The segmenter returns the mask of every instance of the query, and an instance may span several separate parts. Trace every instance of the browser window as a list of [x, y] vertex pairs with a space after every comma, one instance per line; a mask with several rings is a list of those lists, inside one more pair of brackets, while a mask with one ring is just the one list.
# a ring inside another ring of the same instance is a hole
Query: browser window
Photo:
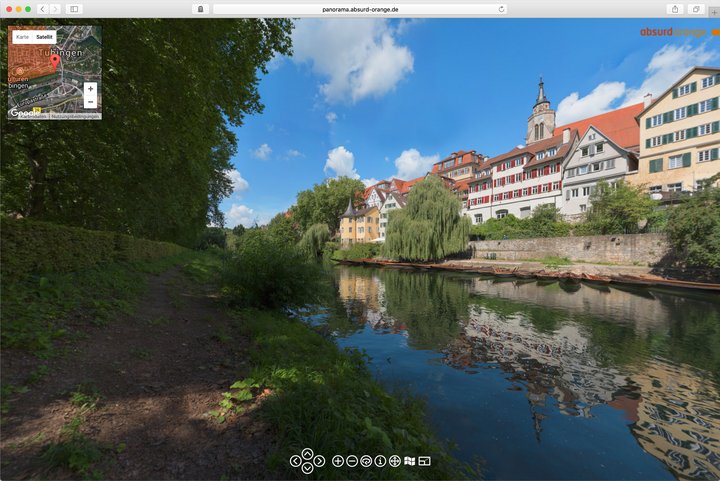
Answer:
[[[720, 333], [717, 189], [720, 185], [720, 4], [649, 0], [363, 1], [260, 1], [76, 0], [48, 4], [1, 0], [2, 161], [3, 279], [7, 312], [3, 372], [3, 478], [8, 479], [407, 479], [620, 480], [720, 479]], [[179, 249], [222, 250], [223, 287], [218, 295], [187, 287], [215, 267], [184, 261], [189, 277], [157, 272], [146, 300], [128, 300], [136, 282], [118, 274], [77, 299], [84, 270], [111, 262], [155, 259], [171, 244]], [[278, 235], [311, 257], [334, 263], [320, 288], [305, 277], [312, 267], [290, 270], [298, 252], [287, 253]], [[313, 332], [298, 348], [291, 321], [272, 331], [278, 311]], [[233, 315], [208, 311], [208, 302], [223, 297]], [[102, 316], [136, 319], [122, 329]], [[328, 338], [346, 356], [325, 350]], [[244, 321], [225, 325], [221, 319], [237, 315]]]

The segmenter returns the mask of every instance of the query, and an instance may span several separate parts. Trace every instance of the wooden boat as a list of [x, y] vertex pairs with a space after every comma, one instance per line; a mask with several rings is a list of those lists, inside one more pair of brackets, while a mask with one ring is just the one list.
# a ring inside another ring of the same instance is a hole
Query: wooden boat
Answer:
[[582, 273], [581, 276], [581, 280], [585, 283], [589, 284], [602, 285], [606, 285], [610, 284], [611, 280], [609, 277]]

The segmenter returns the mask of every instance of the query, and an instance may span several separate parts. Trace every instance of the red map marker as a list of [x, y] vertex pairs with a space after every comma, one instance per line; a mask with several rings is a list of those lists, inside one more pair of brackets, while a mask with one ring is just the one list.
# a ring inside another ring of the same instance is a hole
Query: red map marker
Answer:
[[51, 65], [52, 64], [55, 70], [57, 69], [57, 65], [58, 65], [61, 59], [59, 55], [55, 54], [54, 54], [50, 56]]

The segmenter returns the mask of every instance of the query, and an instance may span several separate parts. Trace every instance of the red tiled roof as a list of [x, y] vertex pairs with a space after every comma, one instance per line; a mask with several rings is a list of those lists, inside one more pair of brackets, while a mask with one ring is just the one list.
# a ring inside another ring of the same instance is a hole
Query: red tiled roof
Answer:
[[403, 185], [402, 186], [399, 190], [401, 194], [407, 194], [412, 186], [426, 177], [422, 176], [417, 178], [409, 180], [410, 181], [403, 181]]
[[[492, 158], [486, 164], [491, 166], [503, 161], [513, 158], [522, 154], [530, 154], [531, 158], [525, 165], [525, 167], [535, 165], [564, 157], [573, 144], [574, 139], [577, 134], [577, 130], [571, 128], [570, 138], [569, 143], [562, 144], [562, 130], [557, 134], [550, 138], [539, 141], [523, 147], [515, 147], [510, 151]], [[557, 147], [557, 152], [553, 157], [547, 156], [540, 160], [537, 159], [536, 154], [552, 147]]]
[[578, 130], [581, 137], [585, 134], [591, 125], [618, 145], [626, 149], [631, 147], [638, 146], [640, 134], [639, 126], [635, 118], [644, 108], [644, 103], [638, 103], [633, 105], [608, 112], [561, 126], [555, 128], [554, 135], [562, 134], [562, 131], [567, 128]]

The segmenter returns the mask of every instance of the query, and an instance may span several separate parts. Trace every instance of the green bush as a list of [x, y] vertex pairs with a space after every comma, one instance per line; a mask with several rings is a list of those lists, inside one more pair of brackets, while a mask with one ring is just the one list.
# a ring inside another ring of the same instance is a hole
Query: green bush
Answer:
[[690, 267], [703, 267], [711, 269], [720, 269], [720, 188], [707, 188], [696, 193], [671, 210], [667, 224], [667, 230], [671, 243], [681, 259]]
[[215, 227], [207, 227], [203, 233], [197, 247], [202, 250], [206, 250], [212, 247], [217, 247], [221, 249], [225, 249], [227, 243], [227, 239], [225, 231], [223, 228]]
[[332, 259], [337, 260], [354, 260], [372, 258], [378, 255], [380, 251], [380, 246], [375, 243], [357, 243], [352, 245], [347, 249], [340, 249], [335, 251], [332, 255]]
[[309, 260], [299, 249], [260, 229], [247, 231], [235, 251], [230, 254], [222, 273], [223, 292], [233, 305], [248, 307], [273, 308], [289, 308], [303, 306], [317, 299], [321, 274], [320, 266]]
[[175, 244], [138, 239], [122, 234], [69, 227], [43, 222], [11, 219], [3, 217], [0, 221], [0, 254], [2, 258], [0, 270], [4, 278], [19, 278], [33, 273], [70, 272], [88, 268], [103, 263], [118, 261], [132, 261], [149, 259], [179, 254], [187, 249]]
[[573, 225], [564, 221], [558, 209], [552, 204], [544, 204], [535, 208], [531, 217], [520, 219], [511, 214], [499, 219], [490, 219], [483, 224], [473, 225], [471, 229], [471, 234], [483, 240], [493, 240], [526, 238], [559, 237], [569, 235]]

